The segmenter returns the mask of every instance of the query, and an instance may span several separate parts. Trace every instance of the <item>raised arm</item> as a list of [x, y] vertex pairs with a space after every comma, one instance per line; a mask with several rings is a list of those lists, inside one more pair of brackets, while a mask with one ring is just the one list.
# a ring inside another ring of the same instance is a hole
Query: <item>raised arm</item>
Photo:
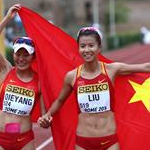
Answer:
[[59, 111], [62, 106], [65, 102], [67, 98], [68, 98], [71, 93], [73, 89], [72, 82], [74, 80], [74, 76], [73, 74], [69, 72], [66, 76], [64, 82], [63, 86], [59, 95], [57, 99], [55, 100], [50, 108], [47, 113], [40, 118], [39, 117], [38, 123], [40, 126], [45, 128], [49, 127], [50, 124], [52, 120], [52, 116]]
[[120, 75], [124, 75], [137, 72], [150, 72], [150, 63], [135, 64], [131, 64], [119, 63], [113, 63], [112, 65], [114, 70], [116, 70], [116, 74]]
[[10, 20], [13, 18], [20, 9], [21, 8], [20, 4], [15, 4], [17, 5], [12, 5], [14, 6], [10, 7], [6, 15], [3, 19], [0, 24], [0, 35], [2, 31]]
[[[2, 31], [10, 20], [12, 19], [20, 8], [20, 5], [18, 4], [16, 5], [15, 5], [11, 7], [10, 8], [7, 13], [6, 15], [0, 23], [0, 35]], [[11, 64], [5, 59], [1, 53], [0, 54], [0, 85], [2, 81], [5, 77], [5, 76], [10, 69], [11, 68]]]

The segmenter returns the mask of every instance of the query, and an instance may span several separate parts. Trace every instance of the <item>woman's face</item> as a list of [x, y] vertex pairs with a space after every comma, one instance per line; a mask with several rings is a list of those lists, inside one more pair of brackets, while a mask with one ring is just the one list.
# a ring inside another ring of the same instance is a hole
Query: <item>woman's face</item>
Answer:
[[85, 61], [86, 62], [92, 62], [98, 59], [97, 58], [97, 57], [100, 52], [100, 46], [99, 46], [97, 41], [94, 35], [90, 35], [86, 36], [81, 36], [79, 40], [79, 52], [82, 57]]
[[32, 61], [34, 56], [29, 54], [27, 50], [23, 48], [20, 49], [15, 53], [13, 55], [14, 62], [16, 67], [18, 68], [16, 69], [22, 70], [26, 70], [30, 68], [31, 66]]

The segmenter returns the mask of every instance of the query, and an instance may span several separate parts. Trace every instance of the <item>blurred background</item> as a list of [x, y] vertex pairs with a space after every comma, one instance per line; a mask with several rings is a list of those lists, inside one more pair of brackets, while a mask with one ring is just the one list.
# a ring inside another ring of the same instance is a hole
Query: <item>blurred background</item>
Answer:
[[[91, 0], [29, 0], [31, 1], [23, 0], [1, 0], [1, 10], [3, 10], [5, 14], [7, 10], [12, 4], [20, 3], [24, 6], [30, 8], [38, 13], [46, 19], [62, 29], [75, 38], [76, 38], [76, 34], [79, 28], [83, 26], [95, 26], [99, 28], [101, 32], [103, 40], [103, 51], [111, 50], [122, 47], [135, 42], [142, 42], [141, 28], [144, 27], [148, 31], [150, 27], [150, 0]], [[24, 34], [23, 27], [20, 20], [17, 15], [12, 22], [8, 25], [5, 31], [6, 42], [6, 46], [11, 46], [11, 42], [15, 36], [19, 35], [19, 36]]]
[[[84, 26], [94, 26], [99, 28], [101, 34], [102, 40], [102, 54], [111, 59], [115, 61], [120, 61], [128, 63], [140, 63], [144, 62], [149, 61], [150, 51], [150, 0], [0, 0], [0, 21], [7, 11], [9, 7], [14, 4], [19, 3], [24, 6], [33, 10], [42, 16], [47, 20], [60, 28], [66, 32], [71, 36], [76, 39], [76, 35], [79, 29]], [[12, 56], [12, 43], [14, 39], [18, 36], [24, 36], [25, 32], [19, 16], [16, 16], [7, 26], [4, 32], [0, 37], [0, 50], [13, 65]], [[36, 142], [37, 150], [48, 150], [51, 145], [51, 150], [54, 150], [54, 146], [52, 142], [52, 138], [50, 132], [46, 130], [38, 129], [37, 124], [34, 127], [36, 138], [35, 137]]]

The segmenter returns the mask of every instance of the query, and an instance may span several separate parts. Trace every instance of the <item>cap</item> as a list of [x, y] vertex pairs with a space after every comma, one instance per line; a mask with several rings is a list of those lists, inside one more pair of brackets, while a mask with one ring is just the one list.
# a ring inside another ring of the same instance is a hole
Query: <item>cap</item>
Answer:
[[35, 49], [34, 47], [34, 43], [32, 39], [28, 37], [23, 37], [19, 38], [15, 40], [13, 45], [14, 53], [16, 53], [19, 49], [24, 48], [27, 50], [30, 55], [34, 53]]

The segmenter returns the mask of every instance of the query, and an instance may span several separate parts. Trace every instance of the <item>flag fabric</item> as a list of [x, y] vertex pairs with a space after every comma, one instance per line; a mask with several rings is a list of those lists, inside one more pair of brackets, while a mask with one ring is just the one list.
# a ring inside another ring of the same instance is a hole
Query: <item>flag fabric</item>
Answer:
[[[59, 93], [63, 83], [63, 79], [66, 73], [70, 70], [83, 63], [78, 53], [78, 49], [76, 41], [71, 37], [60, 29], [47, 21], [39, 15], [28, 8], [22, 7], [19, 13], [27, 34], [30, 37], [35, 41], [36, 45], [37, 73], [38, 72], [40, 84], [46, 107], [48, 109]], [[142, 74], [134, 74], [126, 76], [118, 77], [115, 82], [115, 113], [117, 124], [117, 132], [119, 140], [121, 146], [121, 150], [142, 150], [150, 150], [149, 138], [150, 140], [150, 119], [149, 104], [150, 102], [149, 97], [149, 92], [144, 92], [149, 90], [150, 85], [149, 78], [149, 74]], [[52, 128], [52, 132], [55, 146], [57, 150], [74, 150], [77, 120], [78, 111], [74, 93], [73, 92], [62, 108], [54, 117]], [[111, 61], [100, 55], [100, 60], [106, 62], [111, 62]], [[37, 119], [38, 114], [35, 112], [35, 116]], [[141, 96], [146, 95], [143, 97]]]
[[[82, 61], [80, 57], [78, 57], [77, 42], [76, 44], [75, 40], [58, 28], [37, 14], [26, 8], [22, 7], [19, 13], [26, 32], [28, 36], [32, 38], [36, 44], [36, 49], [37, 69], [43, 97], [47, 110], [51, 105], [52, 103], [58, 95], [62, 86], [64, 77], [67, 72], [68, 71], [79, 65]], [[75, 130], [77, 122], [77, 107], [75, 99], [73, 93], [66, 102], [62, 109], [53, 118], [52, 131], [54, 142], [56, 149], [61, 150], [73, 150], [75, 141]], [[33, 115], [37, 116], [34, 112]]]
[[115, 82], [115, 88], [114, 86], [115, 92], [115, 114], [117, 122], [117, 131], [120, 144], [121, 148], [121, 150], [150, 150], [150, 98], [150, 73], [135, 73], [137, 74], [132, 74], [130, 75], [117, 77], [116, 81]]

